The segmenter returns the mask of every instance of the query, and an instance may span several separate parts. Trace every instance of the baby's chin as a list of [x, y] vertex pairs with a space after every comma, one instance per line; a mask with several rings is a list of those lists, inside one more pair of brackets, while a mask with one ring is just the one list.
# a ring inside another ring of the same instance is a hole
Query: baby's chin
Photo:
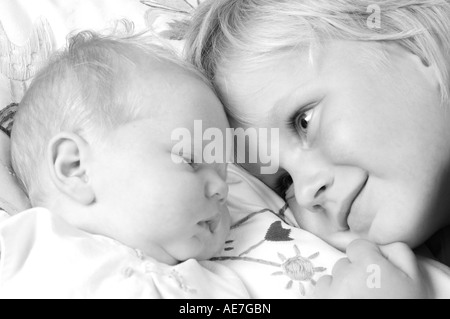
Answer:
[[196, 238], [185, 239], [181, 242], [178, 242], [175, 246], [169, 247], [162, 245], [157, 255], [154, 249], [144, 250], [143, 251], [146, 255], [154, 259], [159, 262], [172, 266], [174, 266], [189, 260], [206, 261], [220, 254], [225, 244], [225, 239], [221, 236], [216, 236], [212, 237], [206, 238], [200, 240], [197, 236]]
[[217, 246], [209, 247], [195, 253], [179, 255], [176, 259], [176, 263], [171, 263], [172, 265], [181, 263], [191, 259], [199, 261], [204, 261], [212, 259], [214, 257], [218, 256], [222, 250], [224, 245], [223, 244], [219, 246]]
[[180, 263], [192, 259], [199, 261], [208, 260], [221, 254], [224, 248], [228, 236], [230, 232], [231, 217], [225, 213], [219, 223], [212, 228], [205, 227], [202, 224], [202, 231], [197, 229], [194, 236], [189, 238], [181, 239], [172, 245], [172, 247], [165, 246], [165, 251]]
[[226, 213], [223, 213], [222, 218], [217, 228], [213, 233], [211, 233], [209, 238], [203, 240], [203, 250], [196, 259], [199, 260], [208, 260], [212, 258], [220, 255], [223, 251], [225, 244], [230, 232], [231, 222], [231, 218], [227, 211]]
[[192, 259], [194, 259], [198, 261], [204, 261], [209, 260], [220, 255], [221, 250], [222, 252], [223, 247], [219, 248], [221, 249], [212, 250], [203, 252]]
[[176, 262], [169, 263], [172, 265], [184, 262], [191, 259], [194, 259], [198, 261], [203, 261], [208, 260], [219, 255], [223, 250], [227, 236], [230, 231], [226, 228], [219, 230], [208, 236], [197, 236], [184, 240], [180, 243], [178, 243], [176, 249], [166, 247], [166, 250]]
[[195, 259], [200, 260], [198, 261], [208, 260], [221, 254], [224, 248], [226, 239], [228, 237], [223, 234], [228, 234], [228, 231], [224, 229], [220, 234], [215, 234], [215, 236], [209, 240], [203, 242], [203, 250], [198, 253], [196, 257], [192, 257]]

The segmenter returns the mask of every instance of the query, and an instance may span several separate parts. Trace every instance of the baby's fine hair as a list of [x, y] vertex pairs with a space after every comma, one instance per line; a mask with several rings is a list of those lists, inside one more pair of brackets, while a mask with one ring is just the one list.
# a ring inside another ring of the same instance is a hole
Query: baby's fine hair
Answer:
[[[207, 0], [199, 9], [193, 19], [190, 31], [188, 33], [185, 54], [189, 60], [205, 73], [210, 80], [214, 80], [221, 68], [237, 59], [242, 67], [251, 68], [283, 51], [302, 49], [309, 49], [329, 39], [388, 43], [394, 42], [418, 56], [427, 65], [433, 65], [437, 71], [443, 103], [447, 104], [449, 95], [450, 19], [450, 0], [231, 0]], [[385, 54], [380, 50], [374, 55], [384, 62]], [[379, 25], [372, 19], [376, 13], [380, 13]]]
[[101, 142], [101, 138], [110, 130], [135, 120], [141, 106], [139, 91], [133, 88], [134, 79], [138, 79], [146, 72], [152, 72], [152, 64], [147, 61], [166, 62], [192, 74], [210, 85], [209, 81], [191, 65], [185, 62], [161, 40], [150, 34], [133, 34], [132, 26], [125, 24], [125, 30], [118, 35], [102, 35], [89, 31], [80, 32], [69, 39], [67, 48], [55, 54], [50, 61], [34, 79], [21, 102], [14, 121], [11, 139], [12, 164], [19, 180], [30, 198], [32, 205], [43, 204], [47, 196], [44, 177], [41, 172], [45, 164], [48, 143], [57, 134], [63, 132], [75, 133], [92, 144]]

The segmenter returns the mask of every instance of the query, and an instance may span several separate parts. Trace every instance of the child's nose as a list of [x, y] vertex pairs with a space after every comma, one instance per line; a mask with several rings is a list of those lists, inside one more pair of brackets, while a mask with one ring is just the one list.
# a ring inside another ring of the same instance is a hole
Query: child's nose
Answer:
[[205, 190], [205, 194], [207, 198], [216, 199], [222, 204], [226, 202], [228, 195], [229, 190], [228, 185], [225, 180], [221, 177], [219, 173], [212, 169], [208, 169], [205, 173], [206, 177]]
[[333, 175], [325, 173], [324, 174], [320, 174], [306, 178], [305, 174], [299, 178], [295, 178], [294, 182], [295, 184], [295, 191], [296, 199], [299, 205], [304, 208], [312, 212], [318, 212], [323, 211], [326, 203], [327, 197], [326, 195], [330, 188], [334, 182]]
[[334, 184], [334, 174], [331, 166], [316, 154], [310, 152], [304, 155], [296, 161], [292, 161], [287, 169], [293, 179], [295, 191], [295, 196], [299, 206], [313, 212], [322, 212], [327, 201], [327, 195], [331, 186]]

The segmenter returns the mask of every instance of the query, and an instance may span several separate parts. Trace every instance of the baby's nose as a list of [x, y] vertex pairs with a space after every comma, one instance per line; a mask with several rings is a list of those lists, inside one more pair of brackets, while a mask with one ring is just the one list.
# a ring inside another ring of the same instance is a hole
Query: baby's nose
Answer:
[[209, 198], [213, 199], [213, 198], [217, 199], [220, 203], [224, 204], [228, 197], [228, 193], [229, 189], [228, 185], [222, 177], [216, 172], [212, 171], [207, 173], [207, 176], [205, 188], [205, 195]]

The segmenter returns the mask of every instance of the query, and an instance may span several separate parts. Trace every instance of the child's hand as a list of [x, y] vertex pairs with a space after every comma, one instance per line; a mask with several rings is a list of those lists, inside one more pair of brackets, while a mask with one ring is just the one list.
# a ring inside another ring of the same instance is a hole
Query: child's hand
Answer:
[[314, 298], [330, 298], [383, 299], [417, 299], [430, 298], [431, 295], [428, 289], [426, 280], [421, 273], [416, 257], [410, 248], [404, 244], [398, 243], [381, 247], [364, 240], [358, 240], [349, 245], [347, 252], [348, 258], [338, 261], [335, 265], [332, 272], [332, 276], [324, 276], [317, 283]]

